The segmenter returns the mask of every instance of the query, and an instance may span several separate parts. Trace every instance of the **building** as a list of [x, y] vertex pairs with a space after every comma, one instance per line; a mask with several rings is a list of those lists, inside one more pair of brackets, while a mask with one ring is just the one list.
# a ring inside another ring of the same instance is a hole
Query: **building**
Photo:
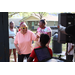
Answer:
[[19, 26], [21, 18], [9, 18], [8, 22], [9, 21], [8, 23], [10, 23], [10, 21], [13, 21], [15, 24], [15, 26]]
[[[39, 27], [38, 24], [40, 20], [40, 18], [36, 16], [33, 14], [27, 18], [24, 18], [20, 20], [20, 22], [25, 21], [27, 24], [29, 29], [34, 30], [35, 30]], [[57, 26], [58, 24], [58, 16], [48, 15], [47, 16], [42, 18], [42, 19], [46, 19], [47, 23], [47, 26], [50, 26], [48, 27], [53, 26]]]
[[[27, 18], [24, 17], [23, 19], [19, 18], [20, 19], [16, 18], [18, 19], [9, 19], [9, 23], [10, 21], [14, 21], [15, 25], [16, 26], [17, 26], [21, 23], [19, 22], [23, 22], [23, 21], [27, 23], [29, 29], [31, 30], [35, 30], [39, 27], [38, 24], [40, 20], [40, 18], [33, 14]], [[48, 15], [44, 17], [41, 19], [46, 19], [47, 23], [47, 26], [50, 26], [48, 27], [53, 26], [57, 26], [58, 24], [58, 16]]]

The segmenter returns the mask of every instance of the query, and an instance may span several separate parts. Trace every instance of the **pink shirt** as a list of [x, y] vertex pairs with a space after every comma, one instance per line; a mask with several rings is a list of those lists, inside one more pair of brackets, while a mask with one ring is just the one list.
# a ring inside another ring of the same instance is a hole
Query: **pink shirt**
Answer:
[[18, 44], [18, 46], [20, 50], [21, 54], [27, 54], [31, 53], [32, 49], [33, 51], [32, 40], [35, 40], [36, 38], [35, 34], [31, 31], [29, 30], [27, 30], [27, 33], [23, 35], [21, 32], [18, 32], [16, 35], [15, 39], [14, 44]]
[[[44, 34], [48, 34], [48, 32], [52, 32], [52, 31], [50, 27], [46, 27], [43, 29], [40, 28], [40, 26], [37, 30], [37, 35], [41, 36], [39, 35]], [[38, 43], [40, 40], [41, 39], [38, 39]]]
[[47, 34], [48, 32], [52, 32], [51, 28], [50, 27], [46, 27], [43, 29], [40, 28], [40, 26], [37, 30], [38, 33], [43, 34]]

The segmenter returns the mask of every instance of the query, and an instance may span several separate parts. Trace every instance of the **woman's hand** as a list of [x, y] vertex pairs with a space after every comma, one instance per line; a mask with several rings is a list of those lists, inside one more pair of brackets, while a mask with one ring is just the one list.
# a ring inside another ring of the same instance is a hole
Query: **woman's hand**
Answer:
[[49, 44], [46, 44], [47, 47], [49, 47]]
[[40, 38], [40, 36], [38, 35], [35, 36], [38, 38]]
[[21, 53], [18, 47], [17, 51], [18, 49], [18, 54], [21, 55]]
[[59, 25], [56, 27], [59, 28]]
[[18, 54], [21, 55], [21, 53], [22, 52], [18, 51]]
[[36, 35], [36, 37], [35, 41], [39, 41], [37, 40], [41, 37], [38, 35]]
[[14, 36], [10, 36], [8, 37], [14, 39]]
[[12, 36], [12, 39], [14, 39], [14, 36]]
[[19, 55], [21, 55], [21, 53], [19, 47], [18, 48], [17, 44], [15, 44], [16, 50], [17, 50]]

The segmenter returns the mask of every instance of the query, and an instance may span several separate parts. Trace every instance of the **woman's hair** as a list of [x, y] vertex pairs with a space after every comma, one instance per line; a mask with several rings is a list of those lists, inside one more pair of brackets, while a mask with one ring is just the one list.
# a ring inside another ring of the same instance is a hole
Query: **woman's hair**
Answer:
[[24, 22], [21, 22], [20, 25], [21, 26]]
[[14, 24], [13, 20], [12, 22], [11, 20], [10, 23], [11, 25], [13, 23]]
[[26, 26], [28, 25], [24, 22], [22, 22], [21, 21], [20, 26], [23, 24], [27, 25]]
[[50, 39], [50, 37], [46, 34], [41, 34], [40, 37], [40, 43], [44, 45], [46, 45]]
[[46, 19], [39, 20], [42, 22], [42, 23], [46, 25], [47, 24]]

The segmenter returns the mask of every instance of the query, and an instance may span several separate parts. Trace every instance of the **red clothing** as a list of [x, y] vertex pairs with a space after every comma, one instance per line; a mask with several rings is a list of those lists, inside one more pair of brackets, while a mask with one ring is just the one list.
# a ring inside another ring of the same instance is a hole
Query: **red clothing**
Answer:
[[[30, 55], [30, 58], [31, 56], [34, 60], [34, 62], [38, 62], [38, 59], [36, 55], [34, 49]], [[48, 49], [52, 58], [53, 55], [52, 50], [48, 47]], [[36, 48], [41, 48], [41, 46], [40, 46]]]
[[21, 29], [17, 30], [20, 31], [21, 31]]

